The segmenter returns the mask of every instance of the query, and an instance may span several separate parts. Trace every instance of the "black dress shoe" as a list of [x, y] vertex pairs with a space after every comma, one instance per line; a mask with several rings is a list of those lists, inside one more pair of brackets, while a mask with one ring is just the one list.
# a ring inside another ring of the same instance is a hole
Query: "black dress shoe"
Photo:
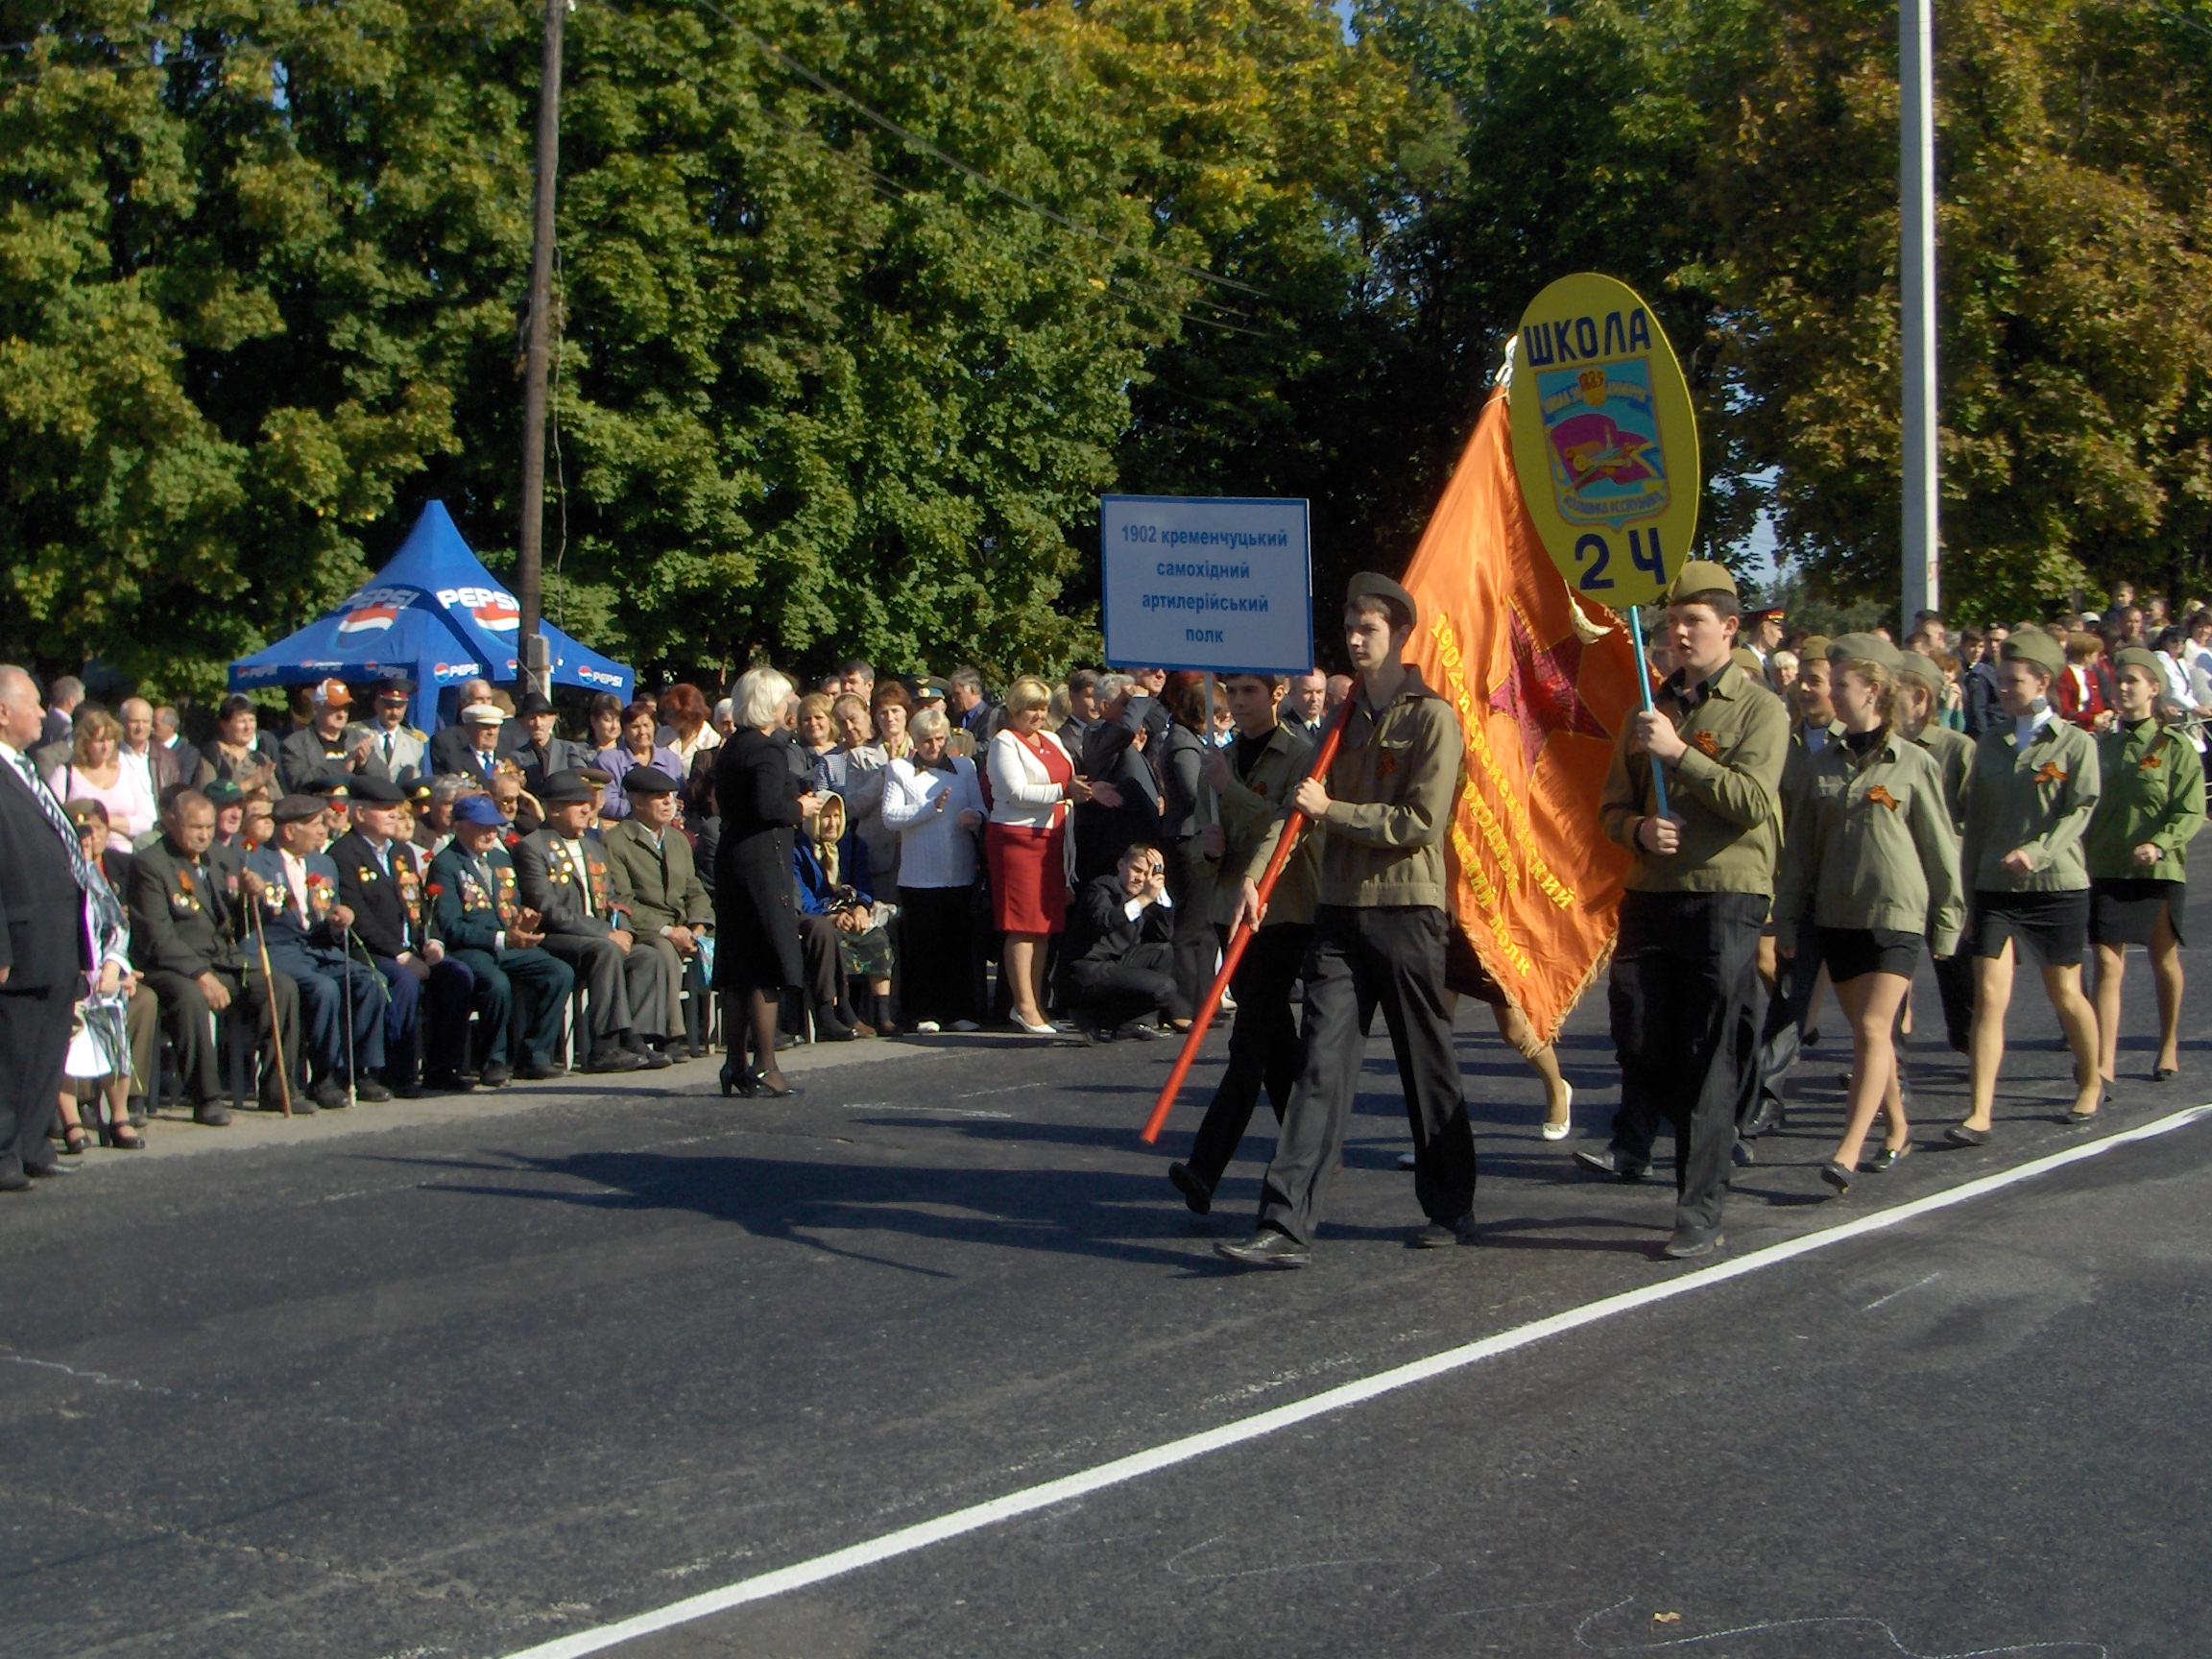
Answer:
[[29, 1190], [33, 1184], [29, 1175], [18, 1169], [0, 1171], [0, 1191], [17, 1191]]
[[1631, 1161], [1611, 1146], [1599, 1149], [1584, 1148], [1575, 1152], [1575, 1162], [1586, 1170], [1630, 1183], [1640, 1182], [1645, 1179], [1649, 1166]]
[[1874, 1154], [1867, 1166], [1870, 1172], [1885, 1173], [1890, 1170], [1911, 1153], [1913, 1143], [1909, 1141], [1895, 1148], [1885, 1146]]
[[1479, 1241], [1472, 1214], [1450, 1224], [1432, 1220], [1412, 1232], [1408, 1241], [1413, 1249], [1435, 1249], [1476, 1244]]
[[517, 1077], [516, 1070], [507, 1062], [490, 1062], [483, 1067], [479, 1074], [479, 1086], [489, 1089], [496, 1089], [506, 1086]]
[[373, 1077], [356, 1078], [353, 1085], [353, 1094], [358, 1100], [373, 1103], [382, 1103], [393, 1099], [393, 1091]]
[[325, 1110], [345, 1109], [349, 1104], [346, 1091], [333, 1079], [327, 1077], [313, 1085], [310, 1091], [310, 1096], [317, 1108]]
[[464, 1093], [475, 1087], [475, 1080], [455, 1071], [431, 1071], [425, 1073], [421, 1082], [422, 1089], [427, 1092], [445, 1093]]
[[628, 1050], [637, 1058], [640, 1069], [649, 1070], [665, 1069], [674, 1063], [668, 1055], [656, 1048], [646, 1046]]
[[1212, 1190], [1185, 1163], [1173, 1162], [1167, 1171], [1170, 1182], [1183, 1196], [1188, 1208], [1196, 1214], [1203, 1215], [1210, 1214]]
[[1784, 1102], [1776, 1095], [1763, 1093], [1753, 1113], [1742, 1127], [1741, 1134], [1744, 1139], [1756, 1139], [1787, 1125], [1787, 1116]]
[[1839, 1161], [1831, 1160], [1821, 1168], [1820, 1177], [1839, 1197], [1849, 1191], [1856, 1173]]
[[1310, 1264], [1310, 1249], [1284, 1233], [1271, 1229], [1263, 1229], [1252, 1238], [1241, 1241], [1220, 1240], [1213, 1246], [1218, 1256], [1241, 1265], [1284, 1269], [1302, 1268]]
[[594, 1052], [583, 1068], [586, 1072], [593, 1074], [607, 1074], [632, 1071], [639, 1069], [642, 1063], [638, 1056], [625, 1048], [610, 1046]]
[[516, 1081], [532, 1082], [556, 1080], [565, 1074], [565, 1069], [558, 1065], [526, 1060], [513, 1070], [512, 1076]]
[[1990, 1141], [1991, 1131], [1986, 1129], [1975, 1129], [1960, 1123], [1946, 1127], [1945, 1138], [1951, 1144], [1965, 1146], [1984, 1146]]
[[25, 1175], [35, 1180], [51, 1178], [78, 1173], [78, 1166], [54, 1162], [38, 1165], [26, 1165]]
[[1745, 1139], [1740, 1134], [1731, 1146], [1731, 1159], [1733, 1164], [1740, 1167], [1753, 1166], [1756, 1161], [1756, 1153], [1751, 1142]]
[[2178, 1068], [2155, 1067], [2151, 1074], [2151, 1080], [2156, 1083], [2165, 1083], [2178, 1074]]
[[762, 1097], [773, 1098], [784, 1098], [803, 1094], [804, 1091], [800, 1085], [791, 1082], [786, 1078], [781, 1087], [771, 1085], [764, 1072], [755, 1071], [752, 1076], [757, 1094]]
[[842, 1042], [854, 1040], [858, 1034], [853, 1026], [839, 1018], [833, 1008], [825, 1006], [816, 1010], [813, 1017], [815, 1038], [817, 1042]]
[[1718, 1227], [1677, 1227], [1661, 1253], [1667, 1258], [1673, 1260], [1692, 1260], [1713, 1255], [1725, 1244], [1725, 1237]]
[[228, 1126], [231, 1120], [231, 1116], [227, 1106], [217, 1099], [198, 1103], [193, 1110], [193, 1120], [200, 1125], [217, 1127]]
[[799, 1046], [799, 1039], [791, 1033], [779, 1031], [775, 1043], [775, 1052], [781, 1053]]

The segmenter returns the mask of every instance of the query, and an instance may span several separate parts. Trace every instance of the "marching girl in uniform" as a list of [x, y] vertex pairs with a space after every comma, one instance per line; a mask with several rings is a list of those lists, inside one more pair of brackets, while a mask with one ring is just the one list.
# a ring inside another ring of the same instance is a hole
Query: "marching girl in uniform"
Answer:
[[2177, 1073], [2177, 1028], [2184, 985], [2180, 950], [2186, 890], [2186, 848], [2205, 820], [2203, 768], [2195, 747], [2180, 730], [2161, 724], [2156, 712], [2168, 683], [2156, 656], [2142, 648], [2120, 650], [2115, 661], [2117, 726], [2097, 739], [2103, 787], [2084, 840], [2090, 893], [2090, 938], [2095, 948], [2100, 1074], [2107, 1083], [2114, 1078], [2127, 946], [2139, 944], [2150, 950], [2160, 1021], [2160, 1044], [2152, 1080], [2162, 1082]]
[[2041, 966], [2044, 984], [2075, 1058], [2078, 1094], [2067, 1120], [2080, 1125], [2094, 1118], [2102, 1103], [2095, 1016], [2080, 988], [2080, 971], [2087, 949], [2089, 883], [2081, 843], [2100, 793], [2101, 771], [2094, 738], [2055, 710], [2048, 694], [2065, 661], [2049, 634], [2028, 627], [2005, 640], [1998, 669], [1998, 717], [1978, 741], [1960, 867], [1973, 891], [1972, 948], [1978, 961], [1972, 1043], [1970, 1117], [1946, 1130], [1954, 1144], [1981, 1145], [1989, 1140], [1996, 1086], [2005, 1049], [2005, 1024], [2018, 955], [2031, 954]]
[[[1939, 958], [1956, 950], [1964, 922], [1958, 842], [1937, 760], [1895, 730], [1893, 713], [1903, 657], [1887, 640], [1863, 634], [1844, 636], [1830, 644], [1834, 701], [1843, 731], [1809, 761], [1781, 865], [1775, 907], [1778, 950], [1788, 955], [1816, 950], [1852, 1028], [1854, 1060], [1845, 1133], [1821, 1176], [1839, 1195], [1851, 1187], [1877, 1110], [1887, 1108], [1887, 1134], [1872, 1166], [1886, 1171], [1911, 1151], [1893, 1034], [1925, 938]], [[1798, 936], [1808, 909], [1814, 925], [1809, 937]]]

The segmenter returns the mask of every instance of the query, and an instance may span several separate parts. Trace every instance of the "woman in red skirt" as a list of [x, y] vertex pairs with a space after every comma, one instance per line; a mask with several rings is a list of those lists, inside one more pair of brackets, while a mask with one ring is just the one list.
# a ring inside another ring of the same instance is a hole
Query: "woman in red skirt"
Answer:
[[1073, 761], [1055, 734], [1046, 730], [1051, 691], [1041, 680], [1023, 676], [1009, 685], [1004, 704], [1005, 726], [992, 737], [987, 758], [992, 803], [985, 841], [996, 928], [1004, 934], [1001, 962], [1010, 988], [1014, 1023], [1028, 1035], [1055, 1035], [1044, 1013], [1045, 941], [1064, 928], [1072, 847], [1066, 825], [1070, 805], [1094, 799], [1109, 806], [1119, 805], [1118, 794], [1107, 785], [1092, 785], [1076, 775]]

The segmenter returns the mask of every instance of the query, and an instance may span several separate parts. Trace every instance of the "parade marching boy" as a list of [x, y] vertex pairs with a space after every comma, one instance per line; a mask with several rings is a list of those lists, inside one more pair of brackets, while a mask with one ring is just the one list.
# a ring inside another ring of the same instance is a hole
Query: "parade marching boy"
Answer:
[[[1263, 1182], [1259, 1230], [1249, 1239], [1216, 1243], [1219, 1255], [1244, 1265], [1291, 1268], [1309, 1265], [1312, 1241], [1340, 1156], [1362, 1061], [1361, 1003], [1379, 1005], [1389, 1031], [1414, 1141], [1416, 1196], [1430, 1221], [1412, 1236], [1417, 1247], [1440, 1247], [1474, 1241], [1475, 1150], [1445, 1004], [1445, 958], [1449, 930], [1445, 845], [1460, 781], [1464, 742], [1455, 712], [1402, 657], [1419, 618], [1411, 594], [1388, 577], [1365, 572], [1352, 579], [1343, 614], [1347, 653], [1360, 677], [1349, 700], [1342, 737], [1325, 782], [1310, 778], [1297, 784], [1293, 802], [1321, 834], [1319, 889], [1313, 937], [1303, 964], [1303, 1065]], [[1255, 882], [1246, 875], [1238, 921], [1263, 926]], [[1272, 845], [1255, 851], [1254, 866], [1264, 866]]]
[[[1653, 709], [1622, 730], [1600, 801], [1607, 836], [1632, 852], [1609, 988], [1611, 1025], [1622, 1072], [1622, 1099], [1609, 1147], [1575, 1154], [1585, 1168], [1633, 1182], [1644, 1179], [1660, 1121], [1672, 1125], [1677, 1150], [1677, 1209], [1666, 1255], [1676, 1259], [1707, 1256], [1722, 1244], [1721, 1218], [1741, 1100], [1753, 1064], [1760, 933], [1771, 905], [1779, 847], [1781, 777], [1789, 739], [1789, 716], [1781, 704], [1730, 661], [1741, 617], [1735, 580], [1721, 565], [1686, 563], [1670, 589], [1667, 638], [1676, 664]], [[1661, 815], [1653, 784], [1653, 761], [1664, 770], [1668, 812]]]

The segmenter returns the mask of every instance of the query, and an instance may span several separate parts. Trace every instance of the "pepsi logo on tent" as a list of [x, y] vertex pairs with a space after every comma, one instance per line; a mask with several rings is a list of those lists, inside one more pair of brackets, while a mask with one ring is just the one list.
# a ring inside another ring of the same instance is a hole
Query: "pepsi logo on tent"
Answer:
[[576, 671], [579, 679], [588, 684], [601, 685], [619, 689], [623, 686], [624, 681], [620, 676], [598, 669], [587, 664], [580, 664]]
[[446, 607], [465, 609], [479, 627], [505, 633], [517, 632], [519, 623], [518, 602], [503, 589], [472, 587], [439, 590], [437, 597]]
[[433, 679], [442, 684], [476, 676], [481, 673], [481, 663], [471, 661], [455, 663], [436, 662], [433, 668]]
[[400, 588], [368, 588], [354, 594], [338, 619], [336, 635], [341, 642], [359, 642], [389, 631], [401, 612], [413, 599], [413, 591]]

